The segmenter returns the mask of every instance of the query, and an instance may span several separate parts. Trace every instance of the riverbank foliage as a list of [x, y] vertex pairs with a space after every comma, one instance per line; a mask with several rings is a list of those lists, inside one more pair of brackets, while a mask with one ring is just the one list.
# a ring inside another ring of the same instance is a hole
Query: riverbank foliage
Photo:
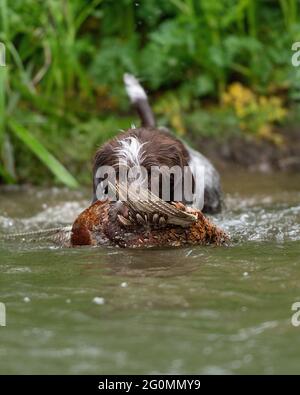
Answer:
[[6, 66], [0, 68], [0, 182], [46, 182], [53, 179], [72, 187], [89, 180], [91, 156], [96, 147], [119, 130], [128, 128], [132, 122], [138, 122], [131, 110], [123, 88], [122, 78], [123, 72], [130, 72], [138, 76], [148, 91], [160, 124], [171, 126], [178, 134], [191, 140], [194, 134], [225, 138], [227, 133], [242, 133], [259, 138], [269, 138], [279, 145], [284, 137], [273, 134], [273, 126], [286, 120], [291, 109], [300, 98], [300, 67], [293, 67], [291, 63], [293, 41], [300, 41], [300, 6], [298, 0], [222, 0], [218, 1], [204, 0], [117, 0], [39, 0], [0, 0], [0, 40], [6, 48]]

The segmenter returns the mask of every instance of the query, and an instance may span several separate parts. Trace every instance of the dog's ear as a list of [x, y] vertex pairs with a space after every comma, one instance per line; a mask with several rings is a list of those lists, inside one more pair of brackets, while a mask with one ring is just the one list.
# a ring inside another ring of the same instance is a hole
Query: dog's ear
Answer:
[[108, 142], [102, 146], [97, 150], [93, 160], [93, 174], [95, 173], [100, 166], [109, 165], [113, 165], [114, 155], [114, 148], [110, 142]]
[[157, 154], [159, 164], [164, 165], [171, 167], [176, 165], [182, 167], [186, 166], [188, 163], [188, 154], [185, 148], [180, 141], [174, 138], [169, 138], [169, 136], [163, 136], [160, 140], [156, 142], [155, 147], [152, 147]]
[[97, 176], [97, 172], [100, 167], [105, 166], [113, 166], [114, 164], [115, 155], [114, 148], [111, 143], [106, 143], [98, 149], [94, 157], [93, 162], [93, 198], [92, 203], [93, 203], [98, 200], [96, 193], [97, 192], [97, 188], [99, 184], [104, 179], [99, 179]]

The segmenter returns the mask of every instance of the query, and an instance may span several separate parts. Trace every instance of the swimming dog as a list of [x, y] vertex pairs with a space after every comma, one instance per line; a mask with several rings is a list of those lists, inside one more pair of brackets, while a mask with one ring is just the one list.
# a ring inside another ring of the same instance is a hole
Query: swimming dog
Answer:
[[[125, 74], [124, 79], [125, 87], [130, 100], [137, 111], [141, 120], [141, 127], [133, 127], [121, 133], [100, 147], [95, 154], [93, 166], [93, 203], [103, 199], [105, 184], [97, 172], [101, 168], [109, 166], [116, 169], [116, 176], [119, 176], [120, 165], [127, 168], [138, 167], [144, 168], [149, 176], [149, 186], [151, 179], [151, 168], [170, 168], [179, 167], [180, 169], [187, 168], [192, 175], [192, 196], [188, 201], [183, 197], [179, 201], [205, 213], [213, 214], [219, 212], [222, 206], [222, 197], [220, 181], [220, 177], [217, 171], [210, 161], [204, 156], [173, 135], [167, 128], [157, 126], [145, 91], [139, 82], [133, 75]], [[174, 198], [174, 180], [171, 176], [171, 189], [169, 201], [179, 200]], [[157, 195], [161, 193], [161, 185]]]

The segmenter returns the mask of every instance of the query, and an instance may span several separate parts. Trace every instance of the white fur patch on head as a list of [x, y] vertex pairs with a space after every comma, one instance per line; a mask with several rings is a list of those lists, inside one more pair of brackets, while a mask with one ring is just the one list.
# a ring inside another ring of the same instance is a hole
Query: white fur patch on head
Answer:
[[119, 140], [120, 147], [116, 147], [115, 151], [118, 157], [119, 163], [132, 166], [140, 166], [142, 160], [143, 160], [145, 153], [143, 146], [147, 143], [142, 143], [135, 137], [127, 137], [127, 138]]
[[134, 103], [140, 100], [147, 100], [147, 96], [145, 91], [138, 81], [133, 75], [125, 73], [123, 78], [124, 80], [126, 90], [129, 97], [132, 103]]

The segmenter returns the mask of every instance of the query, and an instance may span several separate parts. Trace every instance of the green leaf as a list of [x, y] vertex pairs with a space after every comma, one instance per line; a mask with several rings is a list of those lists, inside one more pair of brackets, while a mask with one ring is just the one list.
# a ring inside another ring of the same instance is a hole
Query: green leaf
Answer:
[[8, 184], [14, 184], [16, 181], [6, 170], [2, 165], [0, 162], [0, 177], [2, 177], [4, 181]]
[[28, 130], [14, 120], [10, 119], [8, 123], [10, 129], [46, 166], [62, 183], [69, 187], [74, 188], [78, 187], [78, 183], [76, 180], [60, 162], [39, 142]]

